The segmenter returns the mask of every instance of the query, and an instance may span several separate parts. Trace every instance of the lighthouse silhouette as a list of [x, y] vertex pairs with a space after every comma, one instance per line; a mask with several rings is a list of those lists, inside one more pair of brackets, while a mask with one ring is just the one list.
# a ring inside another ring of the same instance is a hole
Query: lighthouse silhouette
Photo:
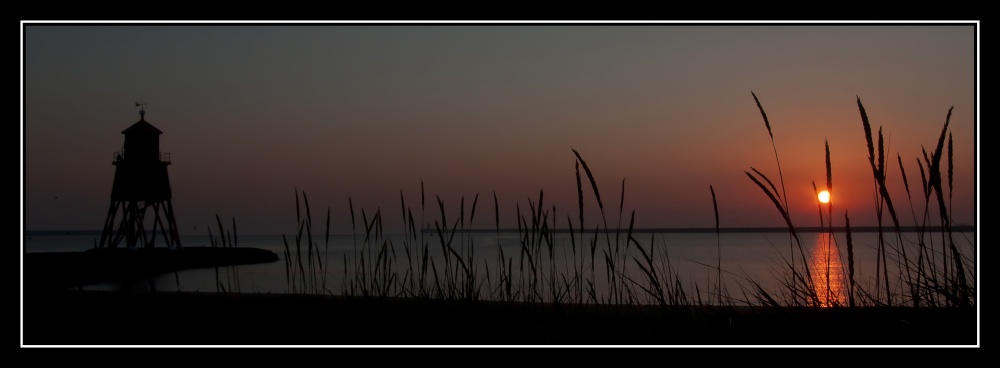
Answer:
[[[163, 132], [144, 120], [145, 104], [137, 102], [135, 106], [140, 107], [140, 120], [121, 132], [125, 136], [122, 150], [114, 153], [112, 164], [116, 167], [110, 204], [102, 232], [99, 248], [117, 248], [123, 244], [129, 248], [153, 248], [159, 234], [168, 248], [181, 248], [178, 232], [171, 201], [172, 197], [167, 168], [171, 164], [169, 153], [159, 152], [159, 137]], [[152, 225], [147, 233], [146, 222]]]

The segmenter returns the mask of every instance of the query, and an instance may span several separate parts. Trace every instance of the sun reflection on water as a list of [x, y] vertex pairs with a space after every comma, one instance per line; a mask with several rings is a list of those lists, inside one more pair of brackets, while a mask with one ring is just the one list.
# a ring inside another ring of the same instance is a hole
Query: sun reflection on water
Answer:
[[820, 305], [826, 307], [846, 305], [847, 293], [845, 282], [844, 269], [837, 244], [832, 234], [828, 233], [816, 233], [816, 246], [813, 251], [810, 267], [812, 279]]

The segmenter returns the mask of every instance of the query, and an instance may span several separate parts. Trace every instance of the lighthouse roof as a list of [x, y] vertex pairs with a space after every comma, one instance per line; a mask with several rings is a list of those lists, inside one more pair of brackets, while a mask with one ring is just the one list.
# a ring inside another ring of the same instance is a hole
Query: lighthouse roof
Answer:
[[139, 121], [122, 131], [122, 134], [138, 133], [143, 134], [162, 134], [162, 132], [151, 124], [142, 119]]

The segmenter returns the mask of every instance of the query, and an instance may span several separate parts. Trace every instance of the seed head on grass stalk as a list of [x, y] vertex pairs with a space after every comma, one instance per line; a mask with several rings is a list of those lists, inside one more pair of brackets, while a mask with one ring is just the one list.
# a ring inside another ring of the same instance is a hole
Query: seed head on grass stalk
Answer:
[[[815, 294], [811, 286], [811, 278], [807, 260], [805, 258], [800, 239], [787, 211], [775, 194], [770, 191], [764, 184], [749, 172], [744, 173], [756, 184], [760, 187], [773, 203], [788, 227], [790, 235], [798, 245], [803, 264], [805, 268], [805, 279], [802, 280], [796, 272], [794, 266], [795, 262], [793, 257], [789, 263], [792, 269], [791, 289], [793, 297], [797, 300], [797, 295], [795, 285], [799, 280], [804, 281], [807, 288], [806, 292], [813, 295], [815, 300]], [[754, 170], [766, 180], [768, 179], [756, 170]]]
[[898, 165], [899, 165], [901, 175], [904, 185], [905, 192], [907, 193], [908, 202], [910, 203], [911, 213], [913, 217], [914, 223], [915, 225], [917, 222], [915, 212], [912, 205], [912, 198], [908, 183], [907, 177], [905, 171], [901, 156], [901, 155], [897, 154]]
[[[776, 146], [770, 124], [766, 114], [758, 98], [755, 93], [751, 91], [752, 95], [757, 106], [765, 123], [766, 128], [769, 134], [770, 139], [772, 144], [772, 148], [774, 152], [776, 161], [778, 167], [779, 175], [779, 180], [782, 184], [782, 194], [785, 198], [783, 205], [787, 208], [788, 207], [787, 198], [783, 182], [783, 176], [777, 151]], [[777, 192], [775, 189], [775, 195]]]
[[[961, 258], [959, 253], [954, 245], [954, 241], [952, 238], [952, 230], [949, 223], [948, 229], [951, 247], [955, 255], [957, 272], [959, 276], [959, 286], [962, 294], [961, 298], [963, 305], [969, 305], [969, 289], [965, 279], [963, 267], [961, 264]], [[953, 171], [954, 167], [953, 162], [953, 138], [951, 133], [949, 133], [948, 142], [948, 150], [947, 154], [948, 164], [948, 171], [949, 207], [954, 208], [952, 207], [953, 195]]]
[[[579, 163], [583, 166], [585, 172], [590, 182], [601, 213], [601, 218], [605, 231], [605, 237], [608, 248], [610, 249], [611, 247], [610, 235], [608, 233], [608, 228], [607, 221], [603, 205], [597, 184], [593, 174], [590, 168], [577, 150], [571, 149], [577, 158]], [[609, 274], [611, 286], [613, 290], [617, 289], [617, 283], [614, 278], [614, 274]], [[611, 257], [610, 261], [614, 262], [614, 258], [606, 254], [606, 258]], [[592, 266], [593, 264], [593, 255], [592, 257]], [[612, 292], [612, 294], [617, 294], [616, 292]], [[595, 229], [595, 237], [596, 233], [597, 229]], [[595, 242], [592, 246], [596, 246]], [[592, 250], [592, 254], [594, 254], [594, 250]]]
[[879, 252], [883, 263], [882, 270], [887, 296], [887, 303], [892, 305], [887, 269], [884, 265], [885, 261], [885, 246], [882, 237], [881, 214], [882, 202], [889, 212], [901, 246], [902, 256], [910, 286], [911, 298], [915, 305], [919, 305], [919, 298], [913, 285], [908, 264], [902, 242], [898, 218], [885, 183], [884, 150], [882, 130], [880, 126], [878, 134], [878, 145], [877, 158], [873, 140], [871, 126], [867, 113], [859, 97], [857, 97], [857, 103], [862, 122], [869, 154], [869, 161], [876, 187], [876, 207], [879, 232]]
[[[774, 204], [789, 228], [792, 234], [798, 242], [798, 237], [790, 218], [781, 202], [779, 200], [774, 193], [773, 193], [766, 187], [758, 179], [748, 172], [744, 173], [756, 184], [760, 187], [771, 200]], [[767, 180], [766, 176], [760, 175], [766, 180]], [[760, 172], [754, 169], [754, 171], [759, 173]]]
[[[772, 188], [774, 196], [776, 196], [779, 203], [785, 208], [789, 208], [786, 190], [783, 179], [783, 175], [777, 150], [770, 124], [766, 114], [758, 98], [755, 93], [751, 91], [752, 95], [764, 122], [769, 135], [775, 157], [777, 167], [779, 174], [779, 180], [781, 184], [781, 195], [778, 195], [778, 191], [766, 176], [759, 172], [756, 173], [764, 178]], [[794, 261], [794, 247], [790, 244], [791, 255]], [[795, 264], [793, 260], [792, 265], [793, 276], [795, 273]], [[793, 279], [793, 295], [795, 286]], [[801, 251], [801, 244], [798, 245]]]
[[[916, 159], [919, 169], [921, 176], [921, 181], [923, 192], [925, 197], [929, 197], [929, 192], [927, 174], [926, 176], [925, 171], [922, 160], [921, 162], [919, 158]], [[924, 150], [924, 156], [926, 160], [927, 155]], [[925, 205], [925, 213], [926, 211], [926, 203]]]
[[474, 216], [475, 214], [478, 201], [479, 194], [477, 193], [474, 197], [473, 204], [472, 202], [470, 213], [469, 223], [469, 228], [471, 229], [473, 225]]
[[401, 188], [400, 193], [401, 213], [403, 222], [404, 230], [407, 226], [406, 221], [406, 208], [405, 201], [402, 189]]
[[[950, 280], [955, 284], [946, 296], [950, 298], [952, 303], [963, 306], [970, 305], [968, 287], [960, 254], [955, 246], [952, 236], [951, 221], [945, 201], [941, 176], [940, 161], [943, 154], [944, 142], [953, 109], [953, 105], [948, 112], [944, 126], [931, 160], [928, 164], [929, 182], [928, 186], [932, 189], [937, 198], [940, 220], [947, 233], [948, 239], [942, 239], [942, 248], [947, 242], [954, 264], [954, 279]], [[948, 163], [949, 192], [952, 184], [951, 140], [949, 138]], [[947, 266], [944, 274], [949, 275]], [[948, 254], [943, 248], [941, 253]], [[945, 257], [945, 266], [949, 263]]]
[[[830, 150], [829, 144], [828, 140], [825, 140], [825, 160], [826, 168], [827, 190], [831, 197], [832, 198], [834, 192], [832, 182], [832, 170]], [[828, 214], [829, 224], [832, 229], [833, 225], [833, 200], [831, 200], [827, 203], [828, 209]]]
[[583, 167], [592, 186], [593, 191], [598, 202], [599, 208], [602, 213], [602, 218], [604, 212], [603, 205], [596, 181], [593, 175], [591, 170], [579, 153], [579, 152], [574, 149], [572, 149], [578, 160], [578, 161]]
[[[884, 162], [884, 152], [882, 128], [879, 128], [878, 143], [878, 164], [877, 168], [878, 172], [876, 177], [877, 179], [880, 195], [885, 202], [898, 236], [900, 232], [900, 227], [897, 215], [886, 185], [886, 170]], [[906, 258], [904, 252], [904, 260]], [[901, 243], [901, 238], [899, 239]]]
[[299, 227], [301, 224], [300, 205], [299, 201], [299, 197], [297, 188], [295, 188], [294, 191], [295, 195], [296, 215], [296, 227]]

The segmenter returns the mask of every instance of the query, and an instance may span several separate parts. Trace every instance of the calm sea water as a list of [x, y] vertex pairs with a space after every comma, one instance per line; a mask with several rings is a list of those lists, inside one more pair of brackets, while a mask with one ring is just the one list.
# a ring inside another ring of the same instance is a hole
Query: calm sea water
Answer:
[[[321, 235], [313, 235], [312, 271], [306, 281], [308, 292], [344, 294], [349, 282], [360, 280], [362, 263], [369, 280], [377, 266], [384, 280], [405, 281], [409, 270], [420, 270], [419, 244], [427, 243], [428, 260], [433, 260], [434, 268], [427, 266], [429, 276], [434, 269], [444, 278], [446, 266], [444, 253], [449, 252], [451, 269], [461, 270], [455, 256], [472, 261], [464, 266], [474, 271], [486, 294], [499, 283], [501, 251], [515, 279], [514, 285], [538, 271], [543, 285], [571, 283], [579, 268], [592, 281], [599, 296], [611, 293], [604, 253], [614, 256], [615, 244], [619, 244], [615, 270], [628, 277], [636, 296], [648, 295], [638, 285], [648, 286], [649, 264], [642, 252], [649, 255], [660, 282], [672, 276], [674, 285], [680, 286], [691, 299], [714, 303], [720, 283], [737, 304], [742, 304], [743, 290], [756, 283], [777, 295], [786, 291], [794, 251], [795, 265], [801, 273], [804, 255], [818, 289], [825, 290], [828, 279], [832, 298], [843, 298], [848, 262], [846, 233], [800, 233], [802, 252], [787, 233], [712, 233], [638, 233], [633, 235], [643, 249], [631, 244], [625, 254], [625, 234], [598, 235], [597, 243], [592, 243], [593, 234], [585, 236], [557, 233], [551, 241], [541, 240], [523, 252], [521, 235], [514, 233], [457, 233], [451, 241], [453, 253], [443, 246], [437, 236], [429, 233], [407, 238], [402, 235], [388, 235], [366, 242], [363, 235], [331, 235], [328, 241]], [[191, 291], [214, 292], [223, 290], [250, 293], [283, 293], [304, 291], [300, 274], [293, 283], [288, 276], [302, 259], [303, 268], [309, 268], [309, 248], [304, 239], [297, 249], [294, 235], [287, 235], [289, 256], [282, 235], [240, 235], [236, 246], [268, 249], [279, 255], [280, 260], [272, 263], [180, 271], [135, 283], [112, 283], [86, 286], [85, 289], [112, 290], [124, 288], [161, 291]], [[860, 285], [874, 285], [879, 258], [877, 233], [852, 233], [856, 283]], [[24, 252], [82, 251], [94, 247], [96, 235], [36, 235], [22, 237]], [[956, 244], [971, 265], [977, 250], [975, 232], [954, 233]], [[895, 233], [888, 233], [885, 239], [890, 257], [887, 261], [890, 276], [897, 274], [898, 244]], [[182, 236], [184, 247], [210, 246], [210, 238], [205, 236]], [[901, 233], [909, 257], [915, 257], [918, 233]], [[936, 252], [940, 252], [941, 233], [923, 235]], [[594, 244], [594, 269], [591, 273], [590, 247]], [[386, 254], [379, 257], [383, 244]]]

